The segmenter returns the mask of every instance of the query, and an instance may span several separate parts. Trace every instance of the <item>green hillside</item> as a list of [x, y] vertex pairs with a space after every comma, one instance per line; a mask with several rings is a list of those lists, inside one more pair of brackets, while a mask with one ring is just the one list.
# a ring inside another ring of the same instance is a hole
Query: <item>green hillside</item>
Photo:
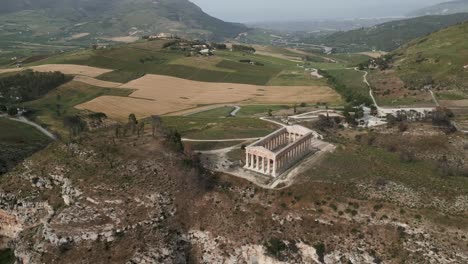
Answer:
[[415, 11], [410, 13], [409, 16], [413, 16], [434, 15], [442, 15], [458, 13], [464, 12], [468, 12], [468, 0], [458, 0], [454, 1], [451, 1], [431, 6], [418, 10]]
[[374, 50], [391, 51], [413, 39], [424, 36], [450, 26], [463, 22], [468, 21], [468, 13], [439, 16], [427, 16], [389, 22], [372, 27], [343, 32], [339, 32], [323, 37], [312, 37], [308, 39], [304, 39], [304, 42], [319, 44], [324, 44], [328, 46], [336, 47], [340, 51], [363, 51]]
[[[216, 38], [233, 37], [246, 30], [245, 26], [237, 24], [228, 23], [210, 16], [203, 12], [199, 7], [187, 0], [162, 0], [158, 1], [144, 0], [96, 0], [92, 1], [82, 0], [73, 1], [69, 0], [14, 1], [10, 0], [0, 0], [2, 7], [0, 20], [9, 22], [3, 27], [16, 26], [26, 33], [34, 34], [47, 33], [50, 39], [56, 34], [88, 33], [98, 36], [127, 36], [130, 32], [139, 35], [163, 32], [172, 32], [176, 34], [193, 34], [201, 37]], [[39, 22], [27, 25], [21, 23], [28, 19]], [[48, 25], [42, 25], [45, 21]]]
[[101, 42], [112, 42], [114, 37], [132, 37], [136, 39], [141, 36], [162, 33], [170, 33], [178, 36], [211, 40], [218, 40], [235, 37], [240, 33], [248, 30], [244, 25], [226, 22], [210, 16], [202, 11], [199, 7], [187, 0], [161, 0], [157, 1], [147, 0], [42, 0], [38, 1], [16, 0], [0, 0], [0, 64], [5, 64], [17, 57], [21, 57], [54, 53], [66, 51], [82, 47], [89, 47], [92, 43]]
[[468, 35], [468, 23], [463, 23], [440, 31], [420, 39], [415, 40], [395, 51], [393, 54], [394, 65], [400, 78], [409, 86], [417, 88], [426, 85], [432, 85], [436, 88], [446, 90], [453, 89], [468, 92], [468, 69], [463, 68], [468, 65], [468, 42], [466, 38]]

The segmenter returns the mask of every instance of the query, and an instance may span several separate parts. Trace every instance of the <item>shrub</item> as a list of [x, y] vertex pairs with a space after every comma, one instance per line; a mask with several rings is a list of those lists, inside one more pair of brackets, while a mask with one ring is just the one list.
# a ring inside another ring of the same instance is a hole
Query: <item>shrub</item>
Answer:
[[316, 250], [316, 252], [318, 256], [319, 261], [322, 263], [324, 262], [325, 252], [325, 245], [321, 242], [320, 242], [316, 244], [315, 243], [314, 247]]
[[12, 116], [16, 116], [18, 113], [18, 109], [15, 107], [12, 107], [8, 108], [8, 115]]
[[278, 258], [282, 255], [280, 254], [287, 249], [287, 245], [281, 240], [276, 238], [271, 238], [264, 244], [266, 251], [268, 254], [277, 258]]

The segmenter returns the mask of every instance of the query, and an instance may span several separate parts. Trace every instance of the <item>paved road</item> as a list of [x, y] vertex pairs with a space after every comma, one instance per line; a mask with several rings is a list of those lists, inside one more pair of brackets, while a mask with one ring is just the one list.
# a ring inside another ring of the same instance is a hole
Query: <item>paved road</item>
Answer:
[[0, 115], [0, 117], [8, 118], [10, 120], [27, 124], [34, 127], [35, 128], [42, 133], [48, 137], [53, 140], [57, 140], [57, 137], [53, 134], [36, 123], [33, 122], [22, 116], [14, 118], [10, 117], [9, 117], [6, 115]]
[[229, 114], [234, 117], [238, 114], [237, 113], [241, 110], [241, 107], [239, 106], [233, 106], [236, 108]]

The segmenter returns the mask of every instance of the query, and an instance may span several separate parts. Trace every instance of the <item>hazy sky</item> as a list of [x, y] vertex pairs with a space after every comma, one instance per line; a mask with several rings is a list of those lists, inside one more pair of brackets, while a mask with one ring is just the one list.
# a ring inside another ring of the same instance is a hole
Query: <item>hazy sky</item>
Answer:
[[401, 16], [415, 9], [438, 3], [448, 1], [440, 0], [191, 0], [208, 13], [224, 20], [240, 22], [274, 21], [295, 20], [311, 20], [343, 18], [362, 18], [390, 16]]

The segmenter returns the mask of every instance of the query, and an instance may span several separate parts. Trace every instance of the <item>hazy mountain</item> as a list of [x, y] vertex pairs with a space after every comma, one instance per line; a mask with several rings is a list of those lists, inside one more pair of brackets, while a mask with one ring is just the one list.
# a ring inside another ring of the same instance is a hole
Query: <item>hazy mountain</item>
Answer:
[[314, 32], [317, 31], [340, 31], [356, 29], [357, 28], [373, 26], [379, 24], [390, 21], [395, 20], [395, 18], [372, 18], [370, 19], [364, 19], [342, 20], [318, 20], [306, 21], [308, 20], [300, 21], [270, 21], [251, 23], [247, 23], [248, 26], [270, 30], [285, 31], [285, 32], [296, 31]]
[[410, 13], [409, 16], [414, 16], [435, 15], [444, 15], [457, 13], [468, 12], [468, 0], [457, 0], [455, 1], [451, 1], [431, 6], [418, 10], [415, 11]]
[[182, 35], [188, 34], [193, 36], [205, 38], [216, 38], [233, 37], [247, 29], [244, 25], [224, 22], [205, 13], [199, 7], [187, 0], [37, 0], [33, 1], [25, 0], [0, 0], [1, 7], [0, 12], [0, 21], [8, 21], [8, 31], [14, 31], [15, 24], [24, 31], [40, 34], [45, 33], [50, 36], [58, 32], [81, 33], [86, 32], [92, 35], [107, 36], [125, 36], [131, 34], [139, 35], [163, 32], [170, 32]]
[[424, 36], [450, 26], [463, 22], [468, 21], [468, 13], [455, 14], [440, 16], [426, 16], [389, 22], [371, 27], [348, 31], [334, 33], [330, 35], [319, 37], [312, 36], [308, 39], [304, 39], [303, 42], [318, 44], [323, 44], [337, 48], [343, 51], [353, 51], [376, 50], [391, 51], [408, 42], [416, 38]]

